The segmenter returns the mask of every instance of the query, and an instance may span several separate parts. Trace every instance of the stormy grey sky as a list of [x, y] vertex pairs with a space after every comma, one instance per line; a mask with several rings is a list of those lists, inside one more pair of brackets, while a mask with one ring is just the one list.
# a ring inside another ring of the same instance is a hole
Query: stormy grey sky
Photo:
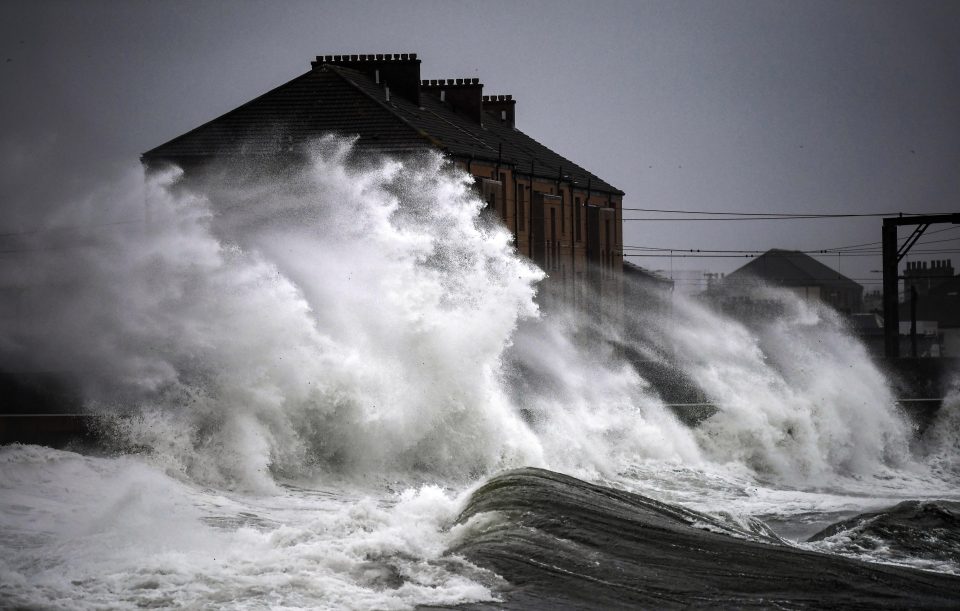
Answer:
[[[70, 2], [5, 0], [0, 7], [0, 80], [0, 183], [3, 211], [0, 233], [42, 226], [48, 210], [70, 193], [83, 193], [148, 150], [306, 71], [315, 54], [418, 52], [424, 78], [480, 77], [487, 93], [511, 93], [518, 99], [517, 127], [627, 192], [626, 207], [692, 210], [793, 213], [949, 212], [960, 208], [960, 2], [715, 1], [375, 2], [82, 1]], [[837, 220], [729, 222], [626, 222], [625, 244], [682, 249], [818, 249], [880, 240], [879, 218]], [[746, 261], [731, 258], [669, 259], [636, 258], [632, 261], [654, 269], [730, 271]], [[879, 257], [820, 258], [871, 289], [879, 287]], [[959, 241], [930, 244], [926, 249], [956, 248]], [[948, 258], [958, 255], [930, 253], [913, 259]], [[960, 228], [928, 239], [960, 237]]]

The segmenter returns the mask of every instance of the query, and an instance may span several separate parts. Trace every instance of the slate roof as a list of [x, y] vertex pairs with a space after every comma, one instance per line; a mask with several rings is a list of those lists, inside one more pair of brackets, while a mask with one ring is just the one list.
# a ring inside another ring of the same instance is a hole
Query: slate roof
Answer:
[[358, 136], [357, 148], [385, 153], [397, 153], [434, 148], [456, 158], [486, 161], [514, 167], [516, 172], [556, 180], [562, 171], [565, 182], [573, 181], [581, 188], [622, 195], [622, 191], [488, 113], [481, 125], [461, 115], [432, 95], [421, 91], [419, 106], [394, 93], [388, 102], [384, 88], [362, 73], [342, 66], [324, 64], [223, 115], [143, 154], [143, 161], [198, 159], [242, 155], [274, 155], [294, 152], [308, 142], [326, 134]]
[[798, 251], [772, 249], [725, 276], [724, 282], [750, 277], [757, 278], [782, 286], [825, 286], [858, 290], [862, 291], [862, 286], [806, 254]]

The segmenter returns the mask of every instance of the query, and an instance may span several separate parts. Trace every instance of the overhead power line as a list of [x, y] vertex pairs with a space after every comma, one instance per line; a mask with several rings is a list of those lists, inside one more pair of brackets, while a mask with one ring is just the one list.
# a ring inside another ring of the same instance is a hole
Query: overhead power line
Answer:
[[[755, 258], [768, 251], [747, 251], [737, 252], [685, 250], [669, 249], [650, 251], [640, 249], [640, 252], [624, 252], [625, 257], [672, 258]], [[854, 252], [844, 253], [813, 251], [789, 251], [822, 256], [865, 257], [876, 257], [881, 255], [882, 251], [868, 252]], [[912, 250], [910, 254], [960, 254], [960, 249], [928, 249], [926, 250]]]
[[[701, 249], [679, 248], [649, 247], [628, 245], [624, 245], [622, 249], [627, 250], [650, 252], [685, 252], [711, 254], [764, 254], [770, 250], [722, 249]], [[865, 248], [853, 250], [836, 250], [826, 249], [804, 250], [785, 250], [785, 254], [798, 253], [817, 255], [842, 256], [850, 256], [864, 254], [882, 254], [882, 249], [874, 248]], [[938, 249], [932, 249], [916, 250], [911, 252], [952, 252], [956, 248], [942, 248]], [[946, 240], [935, 240], [926, 242], [922, 244], [932, 244], [936, 243], [958, 241], [960, 237]]]
[[[879, 241], [827, 248], [795, 250], [788, 252], [800, 252], [806, 254], [834, 255], [863, 254], [881, 254], [883, 249], [877, 248], [882, 243]], [[727, 250], [713, 249], [676, 248], [632, 245], [624, 245], [623, 249], [657, 252], [689, 252], [735, 254], [761, 254], [769, 251], [766, 250], [756, 250], [734, 249]], [[917, 245], [951, 242], [960, 240], [960, 236], [939, 240], [919, 240]], [[953, 230], [960, 229], [960, 225], [954, 227], [928, 232], [926, 236]], [[905, 242], [907, 238], [901, 238], [899, 242]], [[915, 252], [937, 252], [928, 250]]]
[[[874, 241], [865, 243], [831, 248], [826, 250], [840, 251], [847, 249], [852, 249], [861, 247], [881, 245], [883, 241]], [[960, 225], [957, 225], [937, 230], [925, 232], [924, 236], [929, 236], [940, 233], [960, 229]], [[910, 238], [906, 237], [897, 239], [901, 243], [905, 242]], [[930, 243], [930, 241], [922, 241], [919, 243]]]
[[716, 222], [735, 221], [775, 221], [798, 220], [818, 220], [859, 217], [881, 217], [890, 215], [872, 215], [847, 214], [845, 215], [811, 215], [777, 216], [770, 215], [762, 216], [734, 216], [712, 217], [654, 217], [624, 218], [623, 222], [632, 221], [675, 221], [679, 222], [702, 221]]
[[623, 207], [622, 210], [670, 214], [682, 214], [714, 216], [756, 217], [765, 218], [835, 218], [868, 217], [916, 216], [940, 214], [942, 213], [925, 213], [883, 212], [861, 213], [821, 213], [803, 212], [791, 213], [757, 212], [717, 211], [700, 211]]

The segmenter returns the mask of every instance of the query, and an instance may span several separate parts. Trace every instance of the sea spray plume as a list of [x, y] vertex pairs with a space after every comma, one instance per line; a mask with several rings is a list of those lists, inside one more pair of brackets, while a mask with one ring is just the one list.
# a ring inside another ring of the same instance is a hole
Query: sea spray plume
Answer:
[[921, 450], [934, 473], [948, 480], [956, 478], [960, 473], [960, 372], [956, 372], [946, 387], [942, 404], [935, 418], [926, 430], [921, 441]]
[[[611, 476], [642, 461], [657, 460], [695, 465], [701, 461], [701, 454], [691, 431], [666, 410], [656, 392], [624, 358], [619, 347], [622, 343], [622, 326], [603, 319], [599, 312], [576, 311], [561, 303], [554, 303], [541, 318], [524, 320], [508, 353], [513, 397], [540, 440], [550, 468], [584, 477]], [[601, 300], [593, 298], [588, 303], [599, 304]]]
[[[279, 438], [275, 445], [301, 448], [287, 460], [270, 457], [273, 470], [294, 471], [302, 460], [312, 460], [327, 468], [443, 472], [449, 474], [478, 473], [498, 465], [538, 460], [537, 442], [515, 415], [498, 385], [499, 356], [509, 339], [518, 316], [536, 315], [532, 286], [541, 273], [514, 255], [506, 231], [477, 222], [481, 204], [468, 188], [469, 177], [454, 171], [436, 154], [400, 162], [384, 159], [357, 167], [346, 162], [351, 151], [347, 143], [329, 138], [320, 142], [305, 171], [294, 179], [239, 192], [224, 181], [205, 184], [217, 221], [212, 228], [222, 241], [270, 262], [280, 276], [293, 283], [310, 308], [311, 326], [328, 344], [300, 355], [279, 353], [266, 360], [262, 341], [249, 348], [279, 371], [256, 386], [257, 397], [243, 398], [249, 405], [274, 400], [266, 415], [282, 414], [283, 430], [274, 424], [266, 428]], [[250, 388], [242, 379], [231, 379], [229, 389]]]
[[718, 412], [697, 427], [696, 432], [701, 448], [713, 461], [745, 464], [759, 474], [795, 485], [831, 485], [839, 477], [877, 474], [889, 467], [901, 467], [910, 461], [908, 450], [910, 427], [897, 409], [888, 384], [861, 344], [846, 331], [836, 313], [824, 305], [805, 302], [788, 291], [760, 288], [754, 298], [779, 304], [778, 316], [756, 319], [747, 323], [716, 312], [707, 305], [673, 294], [671, 306], [645, 318], [645, 340], [666, 356], [718, 407]]
[[[84, 306], [62, 330], [54, 316], [43, 340], [52, 348], [68, 333], [73, 356], [62, 367], [102, 372], [90, 394], [98, 406], [142, 414], [126, 422], [126, 441], [149, 449], [172, 468], [211, 484], [259, 488], [270, 487], [271, 473], [294, 474], [309, 468], [477, 473], [500, 465], [540, 462], [538, 442], [512, 410], [499, 382], [499, 360], [518, 318], [537, 315], [533, 286], [542, 273], [515, 255], [507, 231], [479, 220], [481, 204], [469, 188], [470, 179], [433, 155], [401, 162], [384, 159], [351, 167], [349, 143], [326, 138], [292, 181], [254, 180], [252, 188], [193, 178], [172, 190], [171, 175], [151, 179], [148, 230], [119, 234], [93, 244], [70, 264], [73, 274], [85, 280], [70, 300]], [[120, 203], [142, 213], [143, 198]]]

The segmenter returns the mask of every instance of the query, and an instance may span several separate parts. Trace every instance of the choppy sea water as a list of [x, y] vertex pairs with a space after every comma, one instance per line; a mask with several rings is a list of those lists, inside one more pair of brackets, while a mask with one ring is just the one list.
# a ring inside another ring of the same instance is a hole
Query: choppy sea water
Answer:
[[[65, 208], [60, 223], [89, 228], [79, 249], [38, 249], [28, 262], [40, 282], [26, 316], [2, 324], [6, 359], [41, 370], [84, 371], [86, 407], [110, 428], [100, 447], [61, 450], [16, 445], [0, 448], [0, 600], [9, 607], [70, 609], [145, 607], [392, 609], [465, 604], [529, 607], [738, 605], [811, 604], [950, 606], [959, 578], [957, 513], [960, 398], [954, 393], [921, 436], [898, 409], [887, 378], [832, 312], [771, 291], [784, 308], [779, 317], [748, 325], [676, 296], [667, 307], [627, 314], [633, 333], [566, 311], [540, 312], [534, 296], [544, 274], [514, 253], [508, 232], [487, 219], [464, 177], [436, 158], [355, 162], [348, 142], [321, 141], [306, 169], [280, 180], [223, 181], [222, 174], [178, 184], [176, 170], [146, 182], [134, 174], [92, 200]], [[681, 423], [654, 385], [626, 360], [622, 346], [679, 372], [718, 407], [717, 413], [693, 427]], [[784, 567], [817, 567], [819, 562], [846, 578], [852, 599], [811, 571], [805, 581], [788, 581]], [[91, 220], [140, 210], [146, 200], [150, 219], [142, 228], [105, 231]], [[668, 562], [672, 582], [638, 569]], [[598, 515], [626, 521], [613, 534], [597, 525]], [[723, 580], [739, 557], [742, 566], [737, 579]], [[535, 584], [583, 584], [567, 591]], [[685, 567], [704, 578], [700, 582], [678, 572]], [[556, 502], [533, 505], [540, 494]]]

